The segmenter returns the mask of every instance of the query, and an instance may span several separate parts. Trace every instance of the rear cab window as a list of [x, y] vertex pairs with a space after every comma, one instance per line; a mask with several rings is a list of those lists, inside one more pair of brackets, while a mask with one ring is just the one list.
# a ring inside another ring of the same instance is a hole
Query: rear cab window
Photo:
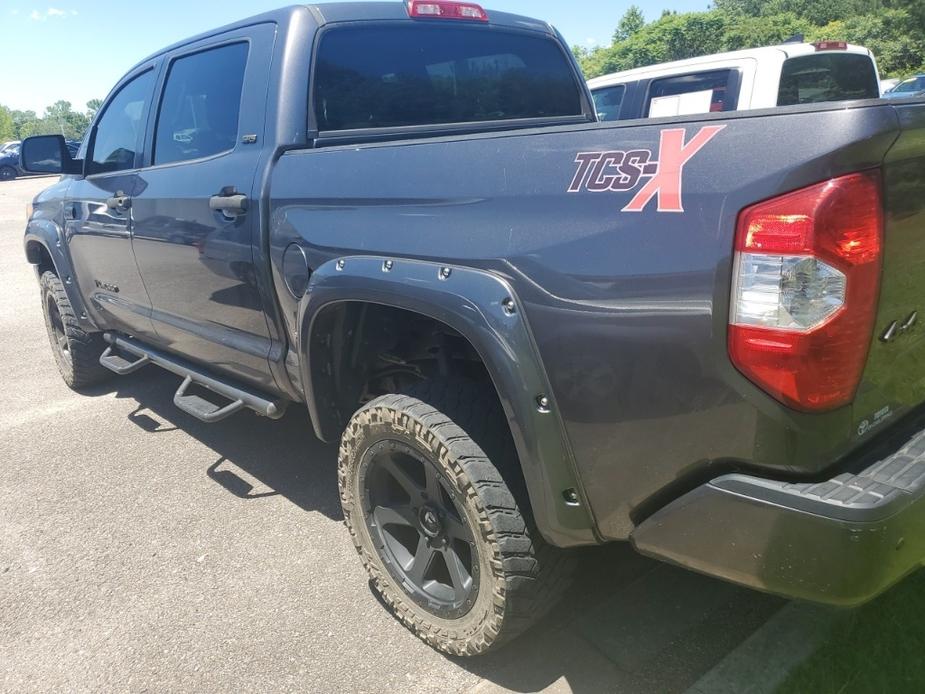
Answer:
[[737, 110], [738, 70], [728, 69], [721, 69], [673, 76], [654, 80], [650, 85], [646, 107], [646, 116], [651, 117], [689, 115]]
[[582, 83], [557, 40], [545, 34], [489, 27], [453, 26], [416, 22], [331, 27], [323, 33], [318, 50], [312, 88], [313, 111], [319, 133], [343, 133], [349, 131], [520, 121], [588, 120], [591, 116], [584, 111]]
[[880, 94], [879, 82], [873, 61], [868, 56], [860, 54], [830, 52], [801, 56], [788, 59], [783, 64], [778, 94], [778, 105], [782, 106], [833, 101], [878, 98]]

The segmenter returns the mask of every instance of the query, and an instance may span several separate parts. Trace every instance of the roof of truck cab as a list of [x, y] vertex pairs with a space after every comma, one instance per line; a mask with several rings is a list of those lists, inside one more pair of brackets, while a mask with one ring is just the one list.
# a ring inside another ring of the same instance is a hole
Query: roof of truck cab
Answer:
[[[783, 54], [787, 59], [801, 56], [814, 54], [818, 52], [813, 44], [803, 43], [788, 43], [779, 45], [708, 55], [682, 60], [652, 65], [614, 73], [594, 78], [588, 81], [589, 89], [600, 88], [637, 80], [674, 74], [717, 62], [750, 59], [760, 60], [774, 54]], [[847, 48], [830, 52], [835, 53], [848, 53], [872, 56], [867, 48], [849, 43]]]
[[[409, 20], [407, 3], [402, 0], [394, 0], [387, 2], [338, 2], [307, 5], [327, 23], [353, 21], [386, 20]], [[524, 16], [496, 11], [486, 8], [490, 24], [547, 32], [553, 31], [548, 23]], [[442, 21], [440, 20], [423, 20], [427, 21]]]
[[[188, 38], [170, 45], [148, 56], [131, 69], [133, 70], [159, 56], [187, 45], [233, 30], [268, 22], [287, 24], [295, 14], [309, 10], [319, 25], [359, 21], [383, 21], [410, 20], [406, 2], [402, 0], [392, 0], [387, 2], [338, 2], [289, 6], [243, 19]], [[495, 11], [486, 8], [490, 25], [537, 31], [549, 34], [555, 33], [553, 28], [548, 23], [524, 16]], [[445, 21], [425, 19], [416, 21], [426, 22]]]

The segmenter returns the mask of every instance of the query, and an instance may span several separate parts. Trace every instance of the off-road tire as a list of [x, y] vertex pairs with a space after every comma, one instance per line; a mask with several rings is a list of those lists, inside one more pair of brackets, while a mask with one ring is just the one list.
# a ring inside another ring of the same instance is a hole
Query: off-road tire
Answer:
[[41, 275], [40, 282], [43, 313], [50, 344], [59, 371], [66, 384], [73, 389], [79, 389], [101, 382], [109, 376], [110, 372], [100, 365], [99, 358], [106, 346], [101, 334], [88, 332], [81, 328], [59, 277], [51, 271], [46, 271]]
[[[514, 455], [507, 424], [494, 393], [471, 381], [426, 381], [403, 394], [385, 395], [365, 405], [351, 419], [342, 438], [339, 454], [339, 487], [346, 524], [372, 584], [399, 621], [429, 645], [448, 654], [464, 656], [481, 655], [516, 638], [553, 607], [571, 580], [572, 554], [546, 544], [532, 526], [524, 501], [519, 505], [511, 488], [523, 487], [511, 466], [517, 465], [516, 456], [494, 463], [484, 451], [497, 455]], [[361, 466], [368, 451], [382, 440], [397, 440], [413, 447], [434, 463], [461, 502], [475, 542], [479, 563], [478, 594], [473, 607], [461, 617], [446, 620], [419, 605], [389, 571], [376, 546], [364, 516]], [[507, 468], [509, 484], [500, 470]]]

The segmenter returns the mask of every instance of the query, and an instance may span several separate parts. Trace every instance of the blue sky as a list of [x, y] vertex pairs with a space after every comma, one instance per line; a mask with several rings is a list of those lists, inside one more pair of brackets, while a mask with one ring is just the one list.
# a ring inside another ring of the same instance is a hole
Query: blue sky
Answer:
[[[81, 110], [90, 98], [103, 98], [117, 79], [133, 64], [164, 46], [219, 25], [291, 3], [286, 0], [138, 0], [49, 0], [51, 4], [27, 0], [0, 0], [0, 28], [3, 38], [3, 64], [0, 68], [0, 104], [16, 109], [30, 109], [41, 113], [48, 104], [64, 98]], [[634, 0], [485, 0], [486, 8], [525, 14], [550, 21], [559, 28], [571, 44], [608, 44], [617, 22]], [[686, 11], [707, 9], [710, 0], [636, 0], [649, 20], [657, 18], [663, 9]]]

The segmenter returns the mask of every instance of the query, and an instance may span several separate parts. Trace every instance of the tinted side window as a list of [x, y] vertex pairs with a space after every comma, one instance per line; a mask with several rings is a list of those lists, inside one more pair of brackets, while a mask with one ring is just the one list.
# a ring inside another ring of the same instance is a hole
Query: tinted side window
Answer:
[[670, 77], [653, 81], [650, 88], [647, 109], [647, 116], [651, 117], [687, 115], [735, 110], [737, 99], [730, 92], [731, 70], [718, 70]]
[[549, 37], [478, 27], [451, 27], [417, 23], [413, 25], [334, 28], [325, 33], [320, 46], [314, 80], [314, 105], [319, 131], [478, 122], [582, 115], [579, 83], [559, 45]]
[[778, 104], [780, 106], [842, 100], [876, 98], [880, 96], [879, 84], [873, 63], [867, 56], [855, 54], [835, 53], [820, 53], [788, 59], [783, 66], [779, 89]]
[[596, 90], [592, 93], [596, 110], [598, 117], [601, 121], [614, 121], [619, 119], [622, 104], [625, 94], [626, 87], [623, 85], [617, 85]]
[[925, 78], [913, 78], [900, 83], [890, 91], [897, 93], [914, 93], [920, 90], [925, 90]]
[[155, 131], [154, 164], [160, 164], [202, 158], [233, 149], [236, 142], [243, 84], [249, 44], [237, 43], [205, 51], [175, 60], [171, 65], [164, 88]]
[[88, 164], [88, 173], [92, 174], [125, 170], [134, 167], [136, 155], [142, 145], [144, 126], [142, 119], [152, 92], [154, 75], [153, 71], [148, 71], [124, 85], [108, 104], [97, 125], [92, 155]]

